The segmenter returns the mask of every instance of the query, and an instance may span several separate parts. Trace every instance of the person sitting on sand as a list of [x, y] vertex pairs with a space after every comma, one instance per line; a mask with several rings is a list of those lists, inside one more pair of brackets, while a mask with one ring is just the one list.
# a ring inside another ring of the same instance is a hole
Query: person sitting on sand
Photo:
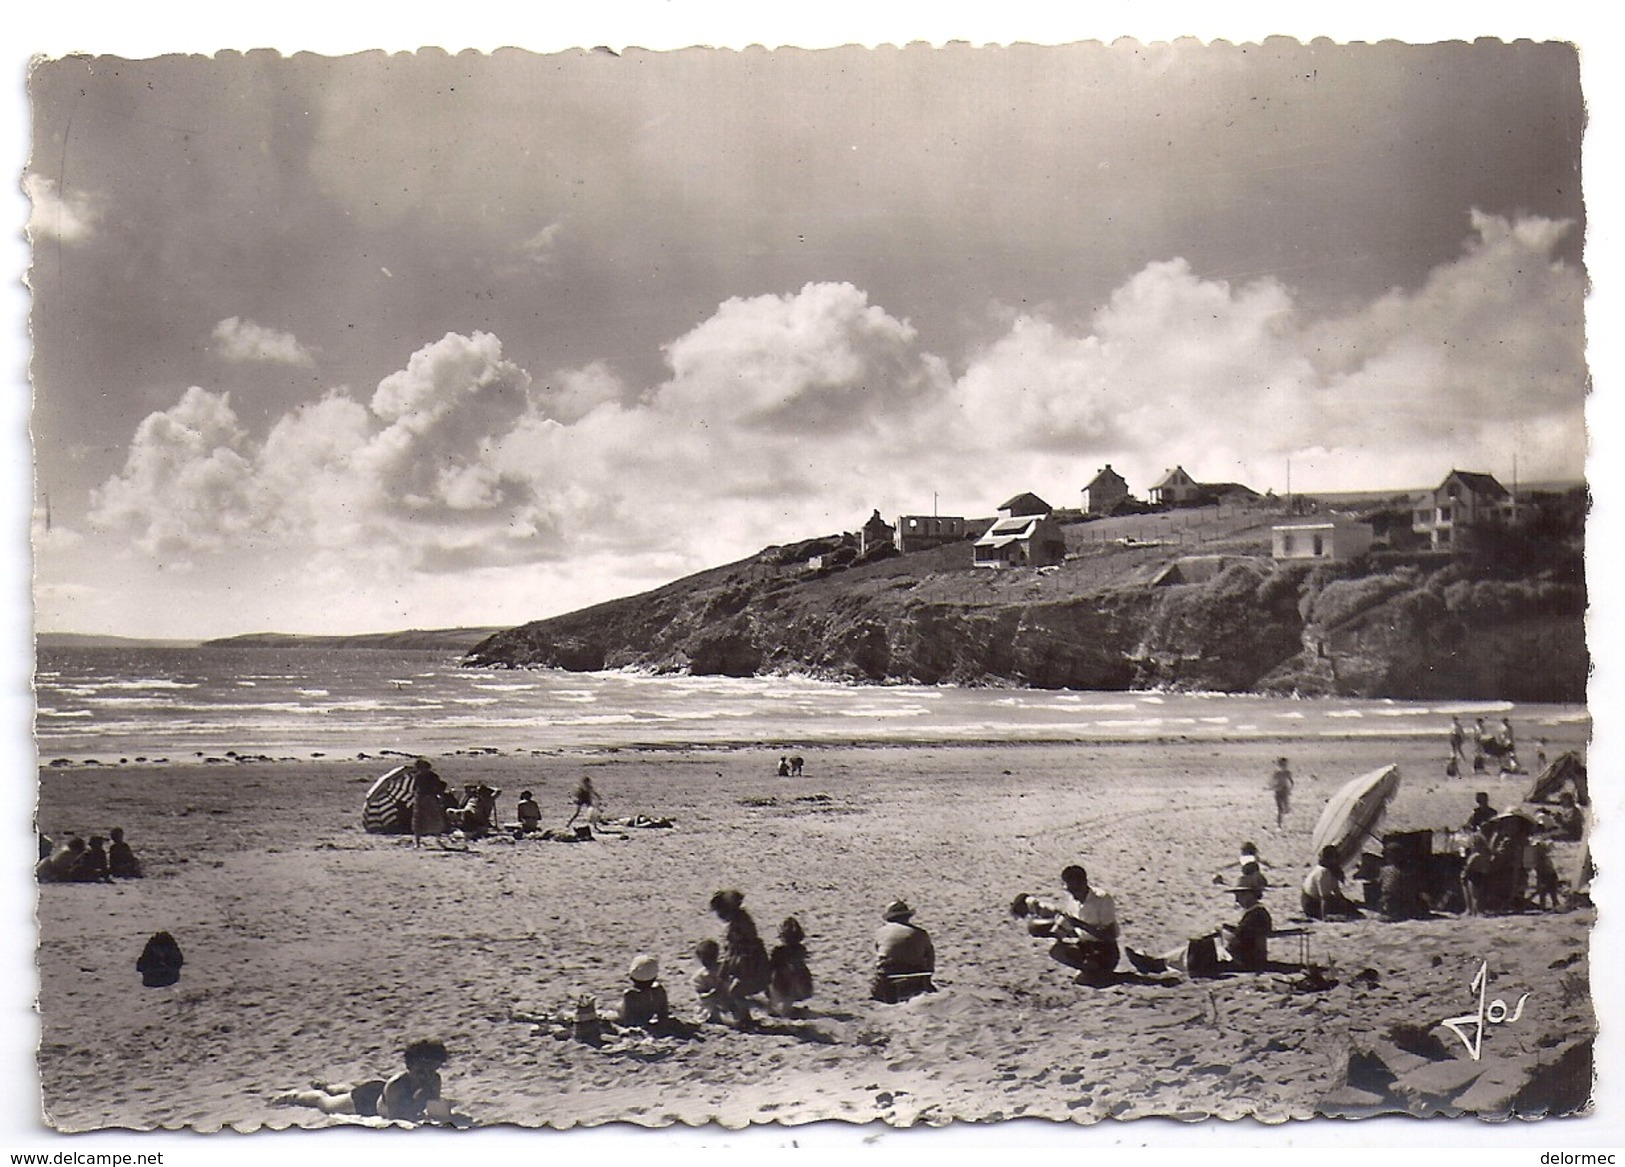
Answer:
[[693, 976], [692, 985], [703, 1011], [702, 1019], [707, 1022], [720, 1022], [727, 1004], [721, 994], [720, 947], [716, 940], [708, 938], [697, 942], [693, 955], [700, 966]]
[[1010, 907], [1014, 915], [1027, 918], [1029, 935], [1054, 938], [1049, 955], [1058, 962], [1078, 970], [1077, 983], [1099, 985], [1110, 981], [1119, 959], [1118, 926], [1114, 901], [1110, 895], [1091, 888], [1085, 868], [1075, 864], [1063, 869], [1061, 877], [1066, 894], [1058, 904], [1052, 904], [1033, 896], [1019, 895]]
[[1243, 865], [1240, 872], [1235, 881], [1236, 885], [1249, 887], [1257, 890], [1262, 894], [1269, 886], [1268, 880], [1263, 874], [1258, 863], [1250, 862]]
[[621, 1004], [615, 1019], [619, 1025], [641, 1028], [669, 1023], [671, 1017], [667, 991], [659, 981], [659, 970], [657, 957], [644, 952], [634, 959], [628, 971], [631, 984], [623, 993]]
[[117, 878], [142, 878], [143, 872], [139, 861], [129, 844], [125, 841], [123, 828], [114, 826], [111, 830], [111, 843], [108, 856], [109, 870], [110, 875]]
[[777, 772], [777, 776], [781, 778], [786, 778], [790, 777], [791, 773], [789, 762], [787, 756], [781, 756], [778, 763]]
[[85, 840], [78, 835], [70, 833], [65, 840], [57, 845], [48, 858], [41, 860], [35, 867], [36, 877], [43, 882], [72, 882], [86, 848]]
[[516, 812], [521, 834], [535, 833], [540, 830], [541, 810], [531, 791], [527, 790], [521, 792]]
[[1497, 810], [1490, 805], [1488, 792], [1480, 791], [1475, 794], [1475, 805], [1466, 826], [1468, 831], [1479, 831], [1487, 823], [1497, 815]]
[[1575, 794], [1565, 790], [1559, 797], [1559, 806], [1554, 813], [1552, 837], [1560, 841], [1579, 841], [1582, 837], [1584, 824], [1583, 815], [1576, 803]]
[[1310, 870], [1303, 883], [1301, 901], [1304, 914], [1314, 919], [1358, 918], [1361, 914], [1360, 909], [1346, 897], [1342, 889], [1344, 877], [1335, 847], [1327, 846], [1322, 849], [1316, 865]]
[[185, 960], [183, 952], [173, 935], [167, 931], [159, 931], [149, 938], [137, 959], [136, 968], [145, 987], [168, 987], [178, 982]]
[[808, 964], [809, 954], [806, 947], [804, 930], [795, 917], [788, 917], [781, 923], [778, 933], [778, 942], [769, 954], [769, 983], [767, 991], [770, 1010], [777, 1015], [787, 1017], [800, 1013], [800, 1002], [810, 999], [813, 994], [813, 981]]
[[93, 835], [89, 840], [87, 847], [79, 856], [71, 876], [73, 880], [81, 882], [110, 882], [109, 861], [105, 848], [106, 838], [100, 835]]
[[748, 1000], [766, 991], [770, 978], [768, 955], [751, 916], [742, 906], [743, 894], [733, 889], [715, 892], [709, 902], [710, 909], [727, 925], [719, 963], [719, 993], [727, 1009], [741, 1028], [749, 1028], [753, 1023]]
[[[1273, 932], [1273, 922], [1262, 902], [1263, 892], [1255, 887], [1238, 885], [1228, 889], [1235, 897], [1241, 915], [1234, 925], [1228, 924], [1178, 947], [1159, 957], [1139, 952], [1131, 947], [1125, 949], [1131, 965], [1142, 974], [1159, 974], [1174, 969], [1196, 977], [1233, 972], [1260, 972], [1268, 968], [1268, 940]], [[1205, 968], [1192, 961], [1193, 951], [1207, 953]]]
[[926, 930], [912, 922], [913, 911], [906, 901], [898, 898], [889, 904], [883, 914], [884, 924], [875, 934], [876, 968], [871, 988], [871, 997], [883, 1003], [899, 1003], [922, 993], [934, 992], [935, 955], [932, 941]]
[[354, 1084], [313, 1083], [313, 1089], [285, 1093], [272, 1100], [274, 1105], [314, 1107], [324, 1114], [374, 1116], [391, 1120], [415, 1122], [452, 1121], [450, 1109], [441, 1098], [441, 1081], [438, 1071], [450, 1059], [445, 1047], [440, 1041], [424, 1039], [411, 1042], [403, 1052], [406, 1068], [386, 1080], [374, 1079]]

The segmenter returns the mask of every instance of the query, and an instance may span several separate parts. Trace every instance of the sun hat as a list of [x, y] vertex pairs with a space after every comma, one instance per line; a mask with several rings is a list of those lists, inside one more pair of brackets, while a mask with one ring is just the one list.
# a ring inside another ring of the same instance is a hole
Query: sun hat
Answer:
[[913, 915], [913, 911], [906, 901], [900, 898], [891, 902], [885, 909], [883, 919], [894, 922], [906, 921]]
[[640, 983], [650, 983], [656, 980], [659, 974], [658, 961], [654, 955], [646, 953], [641, 953], [633, 960], [628, 970], [630, 979]]

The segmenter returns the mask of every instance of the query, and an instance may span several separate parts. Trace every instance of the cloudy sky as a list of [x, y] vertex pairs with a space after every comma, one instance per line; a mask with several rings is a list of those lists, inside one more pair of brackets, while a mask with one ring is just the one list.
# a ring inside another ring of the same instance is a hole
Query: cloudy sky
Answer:
[[516, 623], [646, 588], [767, 545], [858, 526], [870, 511], [981, 515], [1022, 489], [1064, 506], [1106, 461], [1140, 494], [1175, 462], [1200, 478], [1294, 489], [1416, 488], [1456, 466], [1531, 480], [1579, 478], [1585, 467], [1580, 88], [1575, 52], [1555, 44], [1112, 47], [294, 57], [58, 58], [33, 71], [34, 155], [24, 184], [31, 199], [37, 627], [168, 637]]

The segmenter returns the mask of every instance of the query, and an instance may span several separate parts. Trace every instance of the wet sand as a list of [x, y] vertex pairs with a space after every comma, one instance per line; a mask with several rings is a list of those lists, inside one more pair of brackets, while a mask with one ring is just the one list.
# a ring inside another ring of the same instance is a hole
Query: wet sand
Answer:
[[[1368, 737], [1329, 741], [817, 749], [798, 780], [775, 777], [778, 750], [660, 750], [538, 757], [463, 752], [435, 759], [447, 782], [497, 785], [507, 820], [521, 788], [535, 791], [547, 824], [563, 825], [578, 777], [590, 773], [612, 816], [668, 815], [678, 826], [571, 844], [489, 837], [449, 851], [359, 829], [361, 797], [387, 760], [44, 769], [37, 822], [46, 833], [123, 826], [149, 877], [119, 884], [40, 887], [41, 1075], [48, 1120], [59, 1129], [322, 1126], [344, 1121], [270, 1102], [287, 1088], [393, 1072], [407, 1039], [433, 1034], [451, 1048], [444, 1089], [479, 1124], [874, 1121], [903, 1125], [1024, 1116], [1077, 1121], [1153, 1115], [1297, 1118], [1403, 1107], [1496, 1114], [1528, 1104], [1527, 1082], [1560, 1061], [1571, 1071], [1595, 1027], [1586, 954], [1594, 912], [1314, 924], [1309, 948], [1341, 984], [1325, 992], [1295, 992], [1288, 972], [1094, 989], [1078, 986], [1006, 910], [1016, 891], [1059, 893], [1059, 868], [1078, 861], [1116, 898], [1125, 943], [1155, 952], [1237, 914], [1212, 877], [1251, 838], [1273, 865], [1269, 906], [1278, 927], [1293, 924], [1314, 821], [1329, 794], [1354, 774], [1394, 761], [1405, 776], [1386, 828], [1452, 827], [1465, 821], [1477, 788], [1503, 809], [1517, 803], [1527, 777], [1445, 779], [1433, 745]], [[694, 1017], [692, 944], [722, 931], [705, 902], [718, 887], [738, 887], [768, 944], [786, 914], [805, 925], [817, 991], [808, 1016], [745, 1033], [710, 1024], [691, 1039], [615, 1037], [599, 1048], [557, 1038], [544, 1023], [584, 991], [612, 1005], [635, 953], [657, 953], [677, 1012]], [[873, 933], [891, 898], [905, 896], [936, 941], [941, 992], [893, 1007], [868, 999]], [[1527, 1001], [1519, 1019], [1488, 1027], [1478, 1062], [1440, 1022], [1477, 1006], [1470, 983], [1482, 960], [1490, 967], [1489, 997]], [[168, 929], [187, 955], [178, 985], [145, 989], [133, 966], [148, 935]], [[1290, 818], [1279, 830], [1265, 779], [1283, 751], [1299, 780]], [[1298, 940], [1276, 939], [1271, 955], [1295, 960]], [[1578, 847], [1566, 847], [1559, 868], [1577, 868]]]

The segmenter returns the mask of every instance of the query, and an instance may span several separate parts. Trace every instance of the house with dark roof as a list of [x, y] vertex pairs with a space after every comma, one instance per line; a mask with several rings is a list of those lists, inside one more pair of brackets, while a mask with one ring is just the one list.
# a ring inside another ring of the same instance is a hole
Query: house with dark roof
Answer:
[[1082, 513], [1090, 515], [1107, 515], [1129, 494], [1126, 480], [1107, 463], [1082, 490]]
[[1006, 518], [1014, 518], [1026, 516], [1049, 516], [1054, 509], [1049, 504], [1031, 492], [1025, 492], [1015, 496], [1003, 503], [997, 508], [1000, 515]]
[[1151, 501], [1158, 505], [1172, 506], [1193, 505], [1197, 500], [1201, 491], [1201, 484], [1197, 482], [1180, 466], [1176, 466], [1166, 472], [1148, 491]]
[[1491, 474], [1452, 469], [1439, 486], [1413, 500], [1413, 531], [1427, 538], [1432, 549], [1462, 549], [1470, 543], [1473, 528], [1478, 525], [1511, 523], [1515, 514], [1515, 499]]

